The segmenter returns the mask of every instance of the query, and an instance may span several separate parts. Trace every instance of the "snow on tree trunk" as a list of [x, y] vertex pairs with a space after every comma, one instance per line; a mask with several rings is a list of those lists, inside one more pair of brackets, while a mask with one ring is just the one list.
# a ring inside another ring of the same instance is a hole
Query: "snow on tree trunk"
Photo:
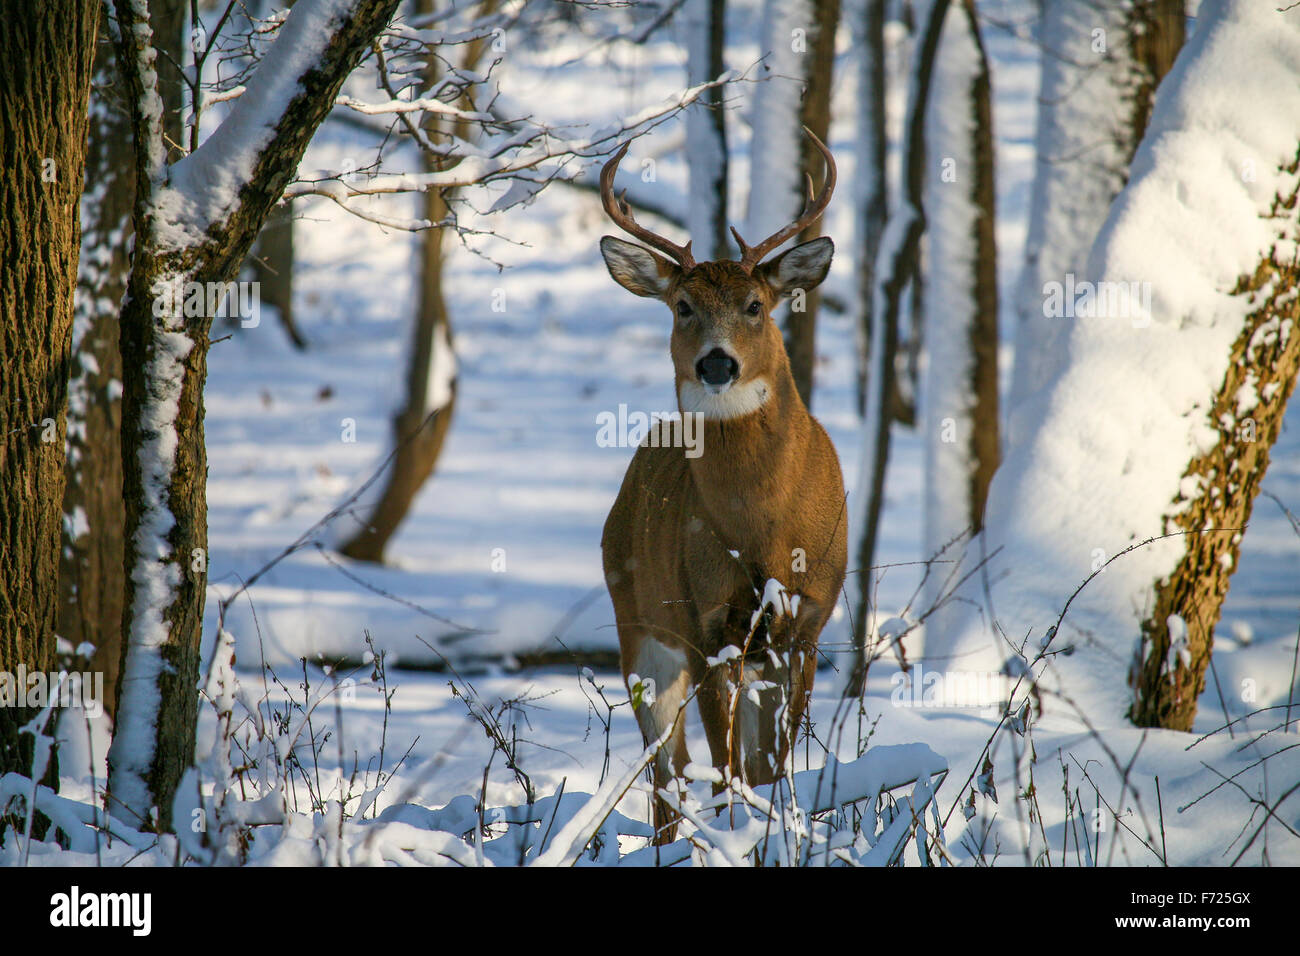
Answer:
[[[1025, 441], [1011, 449], [990, 490], [982, 552], [994, 556], [985, 572], [990, 604], [979, 585], [966, 594], [1000, 625], [996, 635], [981, 621], [969, 620], [947, 649], [969, 668], [997, 668], [1028, 633], [1033, 653], [1083, 579], [1097, 572], [1070, 605], [1050, 648], [1074, 651], [1054, 658], [1049, 679], [1095, 721], [1115, 721], [1130, 713], [1139, 723], [1190, 727], [1221, 604], [1267, 456], [1295, 377], [1300, 339], [1295, 334], [1297, 146], [1300, 141], [1300, 90], [1293, 78], [1300, 57], [1300, 12], [1244, 0], [1206, 0], [1196, 28], [1164, 82], [1127, 186], [1113, 205], [1078, 286], [1049, 289], [1053, 306], [1060, 305], [1069, 361], [1026, 412]], [[1139, 692], [1135, 707], [1129, 677]]]
[[1091, 0], [1051, 0], [1044, 5], [1039, 37], [1042, 49], [1034, 182], [1031, 198], [1025, 262], [1016, 296], [1015, 356], [1009, 395], [1008, 441], [1015, 445], [1024, 431], [1020, 424], [1027, 398], [1051, 382], [1061, 362], [1067, 329], [1058, 317], [1044, 316], [1044, 285], [1082, 273], [1090, 249], [1112, 200], [1124, 186], [1130, 155], [1125, 88], [1132, 71], [1124, 34], [1126, 18], [1125, 3], [1099, 4]]
[[[989, 72], [971, 0], [949, 7], [936, 63], [931, 104], [926, 126], [926, 209], [928, 241], [924, 288], [927, 363], [923, 381], [921, 418], [925, 435], [923, 558], [959, 554], [969, 536], [981, 530], [987, 489], [998, 463], [997, 290], [992, 127]], [[951, 585], [946, 564], [935, 564], [925, 582], [921, 609], [936, 608]], [[953, 608], [946, 604], [926, 619], [927, 633], [950, 627]]]
[[775, 232], [798, 217], [804, 203], [805, 187], [802, 172], [801, 104], [813, 10], [813, 0], [764, 0], [760, 50], [766, 57], [751, 109], [750, 180], [745, 237], [752, 243]]
[[[726, 257], [728, 249], [727, 197], [728, 193], [727, 141], [721, 91], [714, 88], [686, 113], [689, 200], [687, 223], [697, 261]], [[725, 0], [686, 0], [684, 10], [683, 37], [688, 53], [688, 87], [716, 79], [724, 70]]]
[[[81, 249], [72, 338], [72, 371], [69, 383], [66, 483], [63, 499], [64, 527], [59, 576], [60, 598], [58, 633], [75, 647], [87, 642], [95, 646], [90, 669], [104, 675], [104, 710], [115, 715], [121, 663], [124, 578], [124, 509], [122, 496], [121, 415], [122, 364], [119, 343], [119, 311], [130, 269], [129, 250], [135, 169], [130, 120], [118, 101], [118, 69], [115, 57], [116, 22], [105, 17], [97, 50], [86, 148], [86, 189], [81, 196]], [[187, 43], [186, 4], [181, 0], [154, 4], [155, 38], [180, 63]], [[182, 141], [183, 84], [176, 71], [168, 71], [161, 86], [165, 135], [174, 144]]]
[[130, 279], [120, 321], [124, 379], [122, 422], [127, 579], [123, 630], [126, 647], [117, 725], [110, 755], [110, 803], [123, 817], [170, 827], [173, 795], [185, 769], [193, 762], [201, 621], [207, 572], [206, 481], [202, 394], [213, 302], [193, 309], [194, 293], [232, 280], [270, 212], [296, 170], [312, 134], [333, 107], [340, 85], [396, 9], [399, 0], [298, 0], [224, 120], [194, 153], [167, 167], [149, 13], [145, 0], [118, 0], [119, 50], [136, 143], [136, 241]]
[[924, 123], [942, 25], [949, 6], [948, 0], [932, 0], [918, 14], [919, 34], [909, 78], [907, 118], [902, 145], [906, 159], [901, 201], [886, 223], [875, 264], [868, 380], [856, 491], [851, 495], [849, 532], [856, 544], [851, 560], [853, 571], [846, 579], [846, 599], [853, 610], [853, 659], [845, 669], [844, 696], [857, 697], [864, 692], [867, 669], [875, 649], [868, 646], [872, 628], [870, 602], [873, 576], [872, 568], [879, 529], [889, 451], [895, 378], [893, 357], [897, 352], [899, 310], [904, 288], [915, 272], [919, 244], [924, 228]]
[[[825, 15], [826, 0], [764, 0], [760, 50], [766, 57], [751, 109], [750, 188], [744, 236], [752, 245], [798, 218], [806, 199], [805, 170], [818, 181], [823, 174], [819, 153], [815, 169], [804, 166], [808, 159], [802, 127], [807, 120], [805, 98], [811, 95], [811, 73], [819, 68], [825, 33], [817, 15]], [[815, 317], [813, 295], [809, 295], [786, 306], [776, 318], [781, 327], [791, 362], [791, 368], [800, 396], [808, 404], [811, 393]], [[832, 51], [834, 24], [830, 26], [829, 44]], [[795, 313], [795, 305], [804, 311]]]
[[1043, 49], [1036, 147], [1036, 174], [1032, 193], [1025, 263], [1017, 293], [1014, 365], [1008, 401], [1010, 440], [1018, 440], [1018, 410], [1027, 398], [1049, 382], [1064, 359], [1062, 327], [1053, 317], [1043, 315], [1045, 285], [1082, 272], [1086, 257], [1111, 201], [1127, 181], [1129, 164], [1146, 130], [1157, 89], [1185, 39], [1183, 0], [1130, 0], [1101, 6], [1089, 0], [1053, 0], [1045, 5], [1039, 39]]

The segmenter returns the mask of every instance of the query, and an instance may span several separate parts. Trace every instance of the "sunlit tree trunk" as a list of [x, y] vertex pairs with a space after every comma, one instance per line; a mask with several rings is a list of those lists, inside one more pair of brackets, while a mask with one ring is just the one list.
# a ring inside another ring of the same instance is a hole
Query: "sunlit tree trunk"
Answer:
[[[1287, 241], [1261, 260], [1253, 274], [1242, 277], [1234, 293], [1256, 304], [1233, 343], [1225, 379], [1209, 401], [1209, 420], [1217, 425], [1217, 441], [1210, 450], [1189, 460], [1179, 487], [1202, 489], [1193, 498], [1177, 502], [1166, 519], [1168, 529], [1188, 532], [1186, 551], [1173, 572], [1155, 583], [1150, 600], [1150, 612], [1141, 623], [1141, 646], [1129, 677], [1135, 696], [1130, 716], [1137, 725], [1191, 731], [1213, 647], [1213, 636], [1240, 554], [1241, 533], [1205, 533], [1206, 529], [1244, 529], [1249, 522], [1300, 368], [1300, 304], [1300, 263]], [[1300, 191], [1276, 199], [1270, 215], [1298, 225], [1295, 210]], [[1252, 396], [1254, 406], [1243, 410], [1243, 396]], [[1300, 151], [1288, 171], [1300, 169]]]
[[[444, 293], [444, 229], [436, 226], [420, 234], [419, 285], [405, 403], [394, 419], [395, 450], [382, 493], [362, 527], [340, 549], [346, 557], [381, 563], [390, 540], [405, 519], [423, 485], [434, 472], [452, 420], [457, 392], [457, 365], [450, 316]], [[424, 193], [424, 219], [440, 224], [448, 217], [447, 197], [435, 190]], [[424, 131], [432, 143], [446, 137], [446, 123], [430, 120]], [[463, 66], [473, 65], [483, 54], [483, 43], [467, 44]], [[430, 61], [426, 75], [426, 87], [432, 87], [441, 75], [436, 61]], [[422, 153], [426, 173], [443, 168], [438, 159]], [[469, 131], [460, 121], [452, 129], [463, 139]], [[428, 13], [432, 8], [430, 0], [421, 0], [420, 9]]]
[[[805, 85], [800, 122], [825, 142], [830, 140], [831, 102], [836, 35], [840, 14], [840, 0], [814, 0], [808, 53], [805, 57]], [[816, 361], [816, 330], [821, 294], [819, 289], [812, 289], [801, 300], [793, 299], [788, 307], [784, 336], [797, 389], [807, 406], [811, 409]], [[809, 138], [794, 130], [801, 144], [801, 179], [812, 178], [814, 191], [820, 190], [825, 178], [824, 160]], [[798, 242], [805, 242], [822, 235], [824, 223], [820, 219], [803, 230], [798, 237]]]

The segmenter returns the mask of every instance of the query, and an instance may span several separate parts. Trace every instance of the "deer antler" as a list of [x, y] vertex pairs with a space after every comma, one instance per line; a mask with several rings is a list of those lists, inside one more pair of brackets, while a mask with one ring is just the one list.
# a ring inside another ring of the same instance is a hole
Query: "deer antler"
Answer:
[[683, 246], [676, 245], [667, 239], [652, 232], [636, 223], [626, 199], [626, 189], [622, 195], [616, 198], [613, 189], [613, 181], [619, 164], [629, 148], [630, 143], [626, 143], [603, 167], [600, 178], [600, 195], [606, 212], [616, 225], [635, 238], [673, 258], [685, 270], [691, 270], [696, 264], [692, 254], [690, 240]]
[[827, 146], [805, 125], [804, 131], [823, 155], [826, 165], [825, 183], [819, 196], [814, 198], [811, 177], [808, 177], [808, 195], [804, 209], [799, 218], [755, 246], [749, 246], [733, 226], [731, 231], [739, 246], [741, 253], [740, 265], [749, 272], [771, 252], [793, 236], [798, 234], [821, 217], [829, 203], [836, 184], [837, 172], [833, 157]]

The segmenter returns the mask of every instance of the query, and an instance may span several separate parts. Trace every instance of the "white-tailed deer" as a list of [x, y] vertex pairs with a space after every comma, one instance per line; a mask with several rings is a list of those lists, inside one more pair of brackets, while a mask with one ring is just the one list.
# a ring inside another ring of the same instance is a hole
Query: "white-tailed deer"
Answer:
[[[604, 208], [618, 227], [669, 258], [615, 237], [601, 238], [602, 255], [614, 280], [634, 294], [664, 300], [674, 315], [670, 346], [680, 412], [703, 417], [702, 446], [690, 457], [672, 443], [670, 422], [637, 449], [605, 525], [602, 538], [604, 572], [616, 614], [622, 668], [647, 745], [673, 729], [654, 767], [656, 790], [681, 773], [688, 761], [681, 707], [694, 688], [715, 769], [753, 784], [774, 781], [783, 771], [815, 678], [817, 639], [840, 594], [846, 567], [846, 514], [842, 477], [834, 445], [798, 395], [783, 342], [770, 314], [784, 298], [812, 291], [828, 274], [834, 247], [829, 237], [815, 238], [764, 263], [763, 258], [822, 216], [834, 189], [837, 171], [829, 149], [808, 131], [827, 162], [826, 185], [797, 220], [751, 248], [735, 230], [741, 261], [694, 262], [689, 244], [678, 246], [637, 224], [624, 200], [613, 195], [613, 178], [627, 145], [605, 165], [600, 181]], [[657, 842], [673, 839], [676, 817], [661, 800], [654, 800]]]

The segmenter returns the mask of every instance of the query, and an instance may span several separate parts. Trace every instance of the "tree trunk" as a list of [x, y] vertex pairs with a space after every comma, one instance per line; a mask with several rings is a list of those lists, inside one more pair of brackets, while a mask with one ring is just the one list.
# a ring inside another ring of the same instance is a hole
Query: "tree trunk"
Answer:
[[1045, 285], [1085, 272], [1088, 253], [1113, 199], [1127, 183], [1130, 161], [1145, 132], [1156, 87], [1173, 62], [1184, 37], [1180, 5], [1174, 0], [1132, 0], [1127, 4], [1099, 5], [1091, 0], [1047, 0], [1040, 28], [1040, 42], [1043, 48], [1036, 140], [1036, 167], [1023, 272], [1016, 298], [1015, 356], [1009, 395], [1008, 444], [1015, 444], [1023, 437], [1019, 419], [1035, 410], [1025, 400], [1051, 383], [1061, 367], [1066, 331], [1060, 319], [1043, 315]]
[[887, 139], [885, 108], [885, 60], [884, 37], [885, 0], [861, 0], [853, 24], [854, 45], [858, 48], [857, 129], [857, 160], [862, 169], [856, 178], [854, 223], [858, 234], [856, 262], [859, 323], [858, 328], [857, 395], [860, 412], [865, 412], [869, 354], [872, 335], [874, 282], [874, 265], [888, 212]]
[[260, 301], [275, 307], [278, 321], [295, 348], [304, 351], [308, 344], [296, 324], [293, 307], [294, 243], [295, 226], [291, 204], [286, 203], [272, 212], [259, 235], [256, 247], [250, 258], [254, 278], [259, 284]]
[[[1210, 452], [1193, 457], [1184, 473], [1184, 483], [1205, 489], [1168, 520], [1170, 530], [1189, 531], [1186, 552], [1171, 575], [1155, 583], [1152, 611], [1141, 624], [1141, 650], [1130, 677], [1135, 699], [1130, 716], [1136, 725], [1191, 731], [1212, 650], [1214, 632], [1239, 558], [1241, 533], [1201, 533], [1206, 529], [1244, 529], [1248, 524], [1300, 367], [1300, 334], [1279, 334], [1279, 329], [1300, 327], [1300, 259], [1275, 248], [1251, 276], [1243, 276], [1234, 292], [1259, 305], [1249, 315], [1232, 348], [1227, 374], [1210, 405], [1209, 420], [1217, 425], [1218, 440]], [[1271, 215], [1294, 222], [1298, 192], [1276, 199]], [[1259, 400], [1244, 418], [1241, 400], [1247, 393]], [[1300, 158], [1288, 168], [1294, 174], [1300, 166]]]
[[1300, 120], [1300, 88], [1289, 81], [1300, 58], [1300, 18], [1250, 0], [1214, 0], [1201, 5], [1195, 40], [1184, 47], [1160, 91], [1132, 168], [1132, 180], [1109, 207], [1078, 288], [1062, 282], [1048, 291], [1047, 311], [1067, 330], [1061, 370], [1033, 400], [1027, 435], [1009, 446], [989, 491], [985, 532], [963, 570], [977, 572], [959, 597], [968, 614], [942, 650], [968, 670], [1002, 670], [1013, 645], [1051, 655], [1050, 665], [1035, 674], [1041, 697], [1100, 726], [1126, 720], [1172, 728], [1190, 728], [1228, 581], [1300, 359], [1296, 303]]
[[[452, 344], [450, 318], [443, 293], [443, 229], [436, 227], [424, 231], [420, 237], [421, 254], [419, 292], [405, 406], [394, 419], [395, 453], [382, 495], [361, 530], [339, 550], [354, 559], [382, 563], [387, 544], [405, 518], [421, 487], [434, 471], [452, 419], [456, 394], [456, 363]], [[441, 222], [448, 213], [444, 198], [436, 191], [425, 192], [425, 217], [434, 222]], [[431, 171], [433, 163], [426, 163], [426, 171]]]
[[118, 341], [118, 311], [130, 268], [126, 237], [130, 235], [134, 169], [128, 117], [111, 94], [116, 85], [116, 63], [104, 28], [97, 48], [86, 151], [86, 190], [81, 199], [81, 248], [72, 337], [72, 375], [69, 385], [67, 455], [63, 504], [63, 530], [59, 578], [60, 604], [57, 632], [74, 645], [94, 644], [91, 669], [104, 675], [104, 709], [114, 714], [121, 650], [124, 514], [121, 493], [120, 394], [122, 369]]
[[[813, 28], [809, 37], [809, 53], [804, 57], [806, 83], [801, 112], [801, 122], [824, 142], [828, 142], [831, 117], [831, 98], [836, 35], [840, 13], [840, 0], [813, 0]], [[792, 299], [787, 311], [784, 339], [797, 389], [806, 406], [811, 409], [816, 359], [816, 325], [821, 290], [813, 288], [801, 299]], [[811, 176], [815, 193], [822, 187], [825, 177], [825, 165], [820, 153], [808, 137], [800, 135], [802, 181]], [[822, 235], [823, 220], [818, 220], [803, 230], [798, 237], [798, 242], [807, 242]]]
[[1129, 138], [1126, 161], [1130, 162], [1147, 127], [1157, 87], [1171, 67], [1184, 42], [1186, 17], [1185, 0], [1130, 0], [1131, 6], [1128, 13], [1127, 32], [1132, 67], [1126, 96], [1130, 103]]
[[[81, 198], [81, 251], [72, 336], [72, 375], [69, 385], [66, 484], [63, 499], [63, 539], [59, 571], [60, 605], [57, 631], [75, 647], [86, 641], [95, 647], [90, 669], [104, 675], [104, 709], [115, 716], [122, 650], [124, 566], [120, 396], [122, 375], [118, 316], [130, 268], [128, 252], [134, 194], [134, 162], [129, 114], [120, 94], [114, 44], [115, 23], [104, 20], [97, 46], [86, 151], [86, 189]], [[182, 1], [153, 3], [160, 40], [178, 63], [183, 61], [186, 14]], [[168, 67], [160, 77], [166, 135], [172, 143], [181, 143], [183, 87], [179, 71]]]
[[[695, 241], [695, 256], [700, 261], [722, 258], [728, 254], [729, 242], [727, 211], [728, 185], [727, 136], [722, 91], [716, 88], [704, 94], [699, 105], [687, 111], [687, 148], [690, 200], [687, 216], [690, 237]], [[686, 0], [684, 28], [688, 57], [688, 86], [715, 80], [724, 70], [726, 0]]]
[[[997, 290], [993, 137], [988, 65], [972, 0], [966, 0], [948, 12], [938, 56], [931, 109], [927, 124], [927, 216], [932, 223], [925, 274], [926, 327], [929, 332], [923, 394], [925, 438], [923, 559], [952, 558], [962, 549], [948, 544], [972, 537], [981, 531], [988, 488], [998, 463]], [[950, 565], [931, 566], [925, 585], [921, 610], [937, 609], [952, 584], [947, 573]], [[927, 631], [946, 628], [949, 616], [945, 607], [927, 618]]]
[[[64, 419], [70, 364], [69, 351], [79, 246], [78, 200], [82, 191], [87, 110], [100, 5], [89, 0], [47, 0], [13, 4], [0, 19], [0, 57], [7, 75], [0, 89], [0, 262], [5, 278], [0, 304], [0, 534], [0, 673], [49, 671], [54, 661], [66, 427]], [[32, 717], [24, 687], [16, 687], [22, 701], [4, 701], [0, 709], [0, 773], [29, 771], [33, 739], [18, 732]]]
[[906, 159], [901, 207], [887, 222], [876, 264], [872, 338], [870, 349], [871, 367], [856, 493], [851, 510], [850, 529], [857, 536], [856, 573], [851, 576], [853, 619], [853, 659], [844, 690], [845, 696], [858, 697], [863, 693], [869, 664], [868, 645], [872, 567], [879, 528], [890, 447], [893, 396], [896, 390], [894, 357], [897, 353], [899, 309], [904, 288], [915, 273], [919, 243], [925, 228], [923, 201], [925, 175], [924, 124], [939, 41], [950, 0], [933, 0], [918, 21], [918, 37], [911, 72], [908, 112], [903, 147]]
[[[434, 227], [421, 234], [420, 283], [405, 406], [394, 420], [395, 452], [382, 495], [360, 530], [340, 548], [341, 553], [356, 560], [382, 562], [387, 544], [406, 516], [417, 494], [436, 468], [452, 418], [457, 390], [456, 365], [450, 318], [443, 292], [444, 249], [442, 228]], [[436, 190], [425, 193], [425, 219], [438, 224], [448, 216], [447, 198]], [[477, 41], [466, 46], [462, 68], [472, 68], [483, 54], [483, 44]], [[423, 129], [432, 143], [446, 137], [446, 130], [432, 117]], [[444, 162], [422, 153], [423, 171], [431, 172], [446, 168]], [[430, 88], [439, 80], [438, 62], [431, 59], [426, 69], [426, 85]], [[460, 140], [469, 136], [469, 127], [459, 119], [452, 130]], [[421, 0], [420, 11], [432, 12], [431, 0]], [[491, 0], [484, 11], [495, 9]]]
[[[213, 209], [181, 243], [170, 211], [194, 206], [165, 168], [160, 117], [154, 112], [156, 54], [148, 20], [130, 0], [118, 0], [119, 56], [132, 109], [136, 158], [135, 255], [120, 323], [123, 367], [123, 495], [126, 506], [125, 658], [120, 683], [118, 722], [110, 754], [110, 807], [123, 818], [164, 829], [171, 827], [172, 799], [185, 769], [193, 762], [200, 641], [207, 572], [206, 477], [202, 394], [212, 314], [204, 308], [189, 316], [175, 294], [177, 287], [231, 281], [299, 164], [310, 138], [333, 106], [340, 86], [396, 9], [398, 0], [358, 0], [345, 17], [335, 19], [321, 3], [295, 5], [233, 110], [270, 115], [271, 139], [254, 147], [234, 133], [222, 137], [225, 123], [185, 163], [221, 161], [213, 152], [227, 143], [249, 151], [247, 181], [237, 193], [203, 194]], [[288, 47], [316, 45], [301, 75], [276, 74]], [[281, 101], [285, 81], [291, 92]]]

